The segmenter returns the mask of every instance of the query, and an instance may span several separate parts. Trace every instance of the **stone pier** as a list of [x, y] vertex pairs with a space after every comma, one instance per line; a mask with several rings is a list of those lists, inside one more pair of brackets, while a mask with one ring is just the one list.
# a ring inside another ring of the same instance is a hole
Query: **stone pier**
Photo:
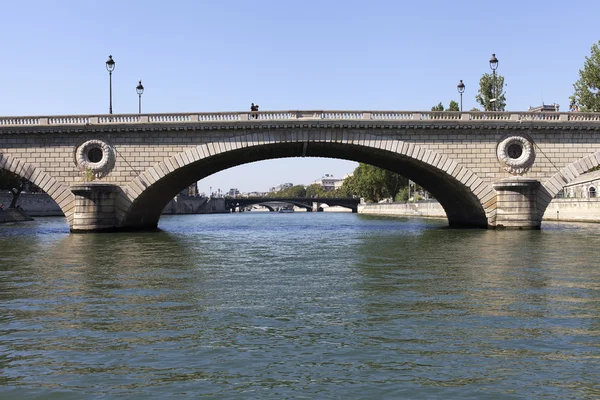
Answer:
[[117, 224], [115, 202], [118, 187], [114, 185], [101, 183], [85, 183], [71, 186], [71, 190], [75, 196], [75, 208], [71, 232], [99, 232], [117, 230]]
[[493, 186], [497, 193], [497, 201], [496, 228], [500, 229], [504, 228], [513, 229], [540, 229], [541, 225], [541, 217], [538, 213], [537, 206], [537, 197], [541, 184], [538, 180], [519, 177], [511, 177], [495, 183]]

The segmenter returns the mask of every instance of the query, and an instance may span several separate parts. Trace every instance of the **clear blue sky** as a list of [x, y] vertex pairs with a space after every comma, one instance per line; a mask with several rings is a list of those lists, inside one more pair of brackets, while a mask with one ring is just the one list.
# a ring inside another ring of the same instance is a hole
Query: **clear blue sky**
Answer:
[[[498, 73], [505, 76], [508, 110], [523, 110], [543, 103], [559, 103], [564, 112], [574, 84], [593, 43], [600, 39], [600, 1], [434, 1], [422, 2], [386, 1], [199, 1], [22, 1], [3, 1], [0, 11], [0, 115], [98, 114], [108, 112], [108, 75], [104, 63], [110, 53], [117, 63], [113, 76], [113, 113], [137, 113], [135, 86], [141, 78], [146, 89], [142, 99], [144, 113], [248, 110], [251, 101], [259, 104], [262, 110], [308, 109], [391, 110], [428, 110], [440, 101], [459, 100], [456, 85], [461, 78], [466, 86], [462, 107], [467, 110], [474, 107], [480, 74], [490, 72], [488, 61], [493, 52], [499, 59]], [[354, 169], [356, 162], [304, 158], [267, 161], [246, 165], [218, 173], [200, 182], [201, 190], [236, 187], [243, 191], [264, 190], [282, 182], [309, 183], [327, 173], [340, 177]]]

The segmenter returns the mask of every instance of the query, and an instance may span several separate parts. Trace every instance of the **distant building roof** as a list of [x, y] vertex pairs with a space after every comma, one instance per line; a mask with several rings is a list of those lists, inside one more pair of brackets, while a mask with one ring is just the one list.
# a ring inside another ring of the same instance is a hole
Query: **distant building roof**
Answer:
[[542, 104], [541, 106], [533, 107], [530, 106], [528, 111], [531, 112], [558, 112], [559, 110], [559, 104], [553, 103], [555, 104]]

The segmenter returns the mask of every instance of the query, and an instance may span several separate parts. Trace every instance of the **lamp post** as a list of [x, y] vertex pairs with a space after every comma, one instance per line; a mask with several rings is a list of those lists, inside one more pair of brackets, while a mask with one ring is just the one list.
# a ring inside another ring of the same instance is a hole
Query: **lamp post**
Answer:
[[490, 60], [489, 61], [490, 68], [492, 69], [493, 73], [493, 92], [494, 100], [493, 98], [494, 104], [494, 111], [497, 111], [497, 106], [498, 98], [497, 100], [496, 79], [496, 70], [498, 66], [498, 60], [495, 55], [496, 54], [492, 54], [492, 56]]
[[106, 62], [106, 68], [109, 73], [109, 114], [112, 114], [112, 73], [115, 68], [115, 62], [112, 57], [112, 55], [109, 55], [109, 59]]
[[460, 95], [460, 111], [462, 112], [463, 109], [462, 104], [462, 97], [465, 90], [465, 86], [462, 80], [461, 79], [458, 85], [457, 84], [457, 89]]
[[144, 91], [144, 85], [143, 87], [142, 82], [140, 79], [139, 83], [136, 88], [136, 91], [139, 97], [139, 114], [141, 114], [141, 97]]

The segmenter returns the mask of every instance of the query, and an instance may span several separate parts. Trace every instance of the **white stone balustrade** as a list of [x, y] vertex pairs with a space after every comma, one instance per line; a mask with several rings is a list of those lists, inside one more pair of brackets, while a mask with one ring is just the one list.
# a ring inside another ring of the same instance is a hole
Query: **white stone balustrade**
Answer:
[[467, 112], [406, 111], [351, 111], [295, 110], [291, 111], [224, 112], [208, 113], [141, 114], [105, 115], [40, 116], [0, 117], [0, 126], [79, 125], [141, 124], [172, 123], [212, 123], [224, 121], [250, 121], [250, 122], [309, 119], [314, 120], [336, 120], [343, 121], [370, 120], [395, 122], [400, 121], [422, 121], [426, 122], [451, 121], [461, 122], [466, 121], [519, 123], [524, 122], [536, 122], [540, 121], [561, 123], [568, 122], [600, 123], [600, 113], [546, 112], [489, 112], [485, 111]]
[[0, 125], [12, 126], [19, 125], [39, 125], [40, 123], [40, 119], [35, 117], [2, 117], [4, 118], [0, 118]]

